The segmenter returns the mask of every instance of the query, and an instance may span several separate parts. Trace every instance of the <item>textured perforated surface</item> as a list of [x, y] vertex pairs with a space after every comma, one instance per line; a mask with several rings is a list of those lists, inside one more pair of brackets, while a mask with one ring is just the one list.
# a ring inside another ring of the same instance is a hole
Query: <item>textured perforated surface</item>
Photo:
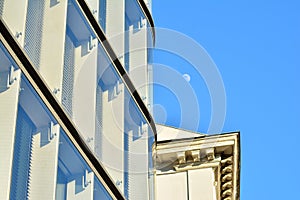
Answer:
[[26, 52], [30, 58], [34, 66], [38, 69], [39, 69], [40, 59], [41, 46], [43, 25], [44, 7], [44, 1], [36, 0], [29, 0], [28, 5], [26, 21], [25, 38], [25, 42], [24, 47]]
[[72, 116], [72, 103], [73, 95], [74, 75], [74, 49], [75, 47], [71, 39], [67, 36], [66, 37], [65, 47], [64, 58], [63, 79], [62, 86], [62, 104], [65, 110], [68, 114], [71, 118]]

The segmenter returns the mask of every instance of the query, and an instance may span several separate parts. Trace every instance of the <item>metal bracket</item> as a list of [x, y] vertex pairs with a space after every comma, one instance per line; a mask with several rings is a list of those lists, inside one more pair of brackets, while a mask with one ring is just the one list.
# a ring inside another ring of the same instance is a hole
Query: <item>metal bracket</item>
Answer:
[[16, 32], [16, 36], [15, 34], [16, 38], [18, 38], [22, 36], [22, 32]]
[[122, 92], [121, 85], [120, 81], [118, 80], [115, 84], [110, 87], [109, 92], [109, 99], [111, 100], [117, 98], [118, 95]]
[[92, 11], [92, 15], [93, 13], [95, 15], [98, 11], [95, 9], [93, 9]]
[[114, 87], [114, 96], [115, 96], [119, 95], [122, 91], [122, 89], [120, 89], [120, 82], [119, 79]]
[[17, 79], [14, 75], [14, 71], [15, 73], [14, 68], [12, 65], [9, 69], [8, 77], [7, 82], [7, 87], [9, 88]]
[[91, 184], [91, 180], [88, 180], [88, 170], [85, 170], [83, 177], [83, 182], [82, 180], [83, 185], [83, 189], [84, 188], [88, 187], [89, 184]]
[[95, 46], [96, 48], [96, 44], [94, 44], [93, 39], [94, 38], [90, 35], [88, 43], [88, 49], [89, 53]]
[[138, 25], [138, 28], [141, 29], [146, 25], [145, 19], [142, 17], [140, 17], [140, 19], [138, 23], [139, 27]]
[[139, 127], [138, 128], [138, 137], [140, 137], [146, 132], [147, 124], [146, 123], [144, 124], [141, 120], [141, 123]]
[[121, 180], [117, 180], [116, 183], [117, 186], [119, 186], [123, 183], [122, 182]]
[[49, 136], [49, 141], [53, 140], [54, 138], [57, 134], [54, 130], [54, 124], [51, 120], [49, 130], [48, 132]]
[[58, 88], [54, 88], [53, 92], [55, 95], [58, 94], [59, 91], [60, 93], [60, 89]]
[[86, 140], [87, 143], [89, 143], [95, 138], [91, 137], [88, 137]]
[[54, 6], [60, 3], [60, 0], [51, 0], [50, 3], [51, 1], [51, 6]]

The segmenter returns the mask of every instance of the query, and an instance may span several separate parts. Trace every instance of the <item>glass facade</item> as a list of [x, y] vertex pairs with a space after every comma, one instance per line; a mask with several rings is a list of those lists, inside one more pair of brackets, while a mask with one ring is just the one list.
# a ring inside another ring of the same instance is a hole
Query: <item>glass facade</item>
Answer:
[[[11, 180], [9, 197], [12, 199], [42, 198], [46, 195], [49, 197], [56, 197], [56, 199], [72, 199], [72, 196], [80, 196], [83, 198], [93, 197], [93, 199], [111, 199], [111, 197], [87, 164], [65, 133], [60, 127], [54, 117], [28, 81], [26, 77], [21, 73], [19, 68], [13, 61], [1, 43], [0, 48], [1, 62], [1, 75], [12, 73], [14, 78], [8, 85], [2, 82], [1, 87], [4, 94], [8, 92], [14, 87], [19, 88], [15, 92], [15, 96], [18, 100], [16, 106], [15, 133], [11, 134], [13, 142]], [[93, 194], [90, 190], [96, 190], [97, 192]]]
[[[154, 123], [148, 110], [152, 104], [151, 67], [148, 63], [151, 59], [151, 53], [148, 49], [153, 43], [152, 32], [148, 21], [143, 12], [139, 2], [134, 0], [118, 1], [94, 0], [84, 1], [76, 0], [44, 1], [30, 0], [20, 3], [0, 0], [1, 23], [0, 78], [0, 90], [1, 116], [0, 127], [2, 134], [0, 152], [5, 164], [1, 164], [1, 178], [5, 183], [1, 188], [1, 199], [42, 199], [46, 197], [53, 199], [119, 199], [120, 195], [126, 199], [154, 199], [153, 183], [155, 134]], [[20, 11], [17, 16], [12, 15], [16, 10]], [[119, 33], [118, 37], [112, 36]]]

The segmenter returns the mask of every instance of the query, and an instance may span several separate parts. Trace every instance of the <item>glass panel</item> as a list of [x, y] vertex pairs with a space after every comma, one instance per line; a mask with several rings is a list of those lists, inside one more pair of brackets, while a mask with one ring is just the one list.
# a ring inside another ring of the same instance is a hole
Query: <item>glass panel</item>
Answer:
[[90, 11], [95, 15], [93, 16], [97, 19], [100, 26], [105, 33], [106, 29], [106, 24], [107, 6], [107, 0], [85, 0], [87, 4], [90, 9]]
[[[47, 83], [64, 109], [79, 131], [83, 139], [95, 155], [102, 163], [122, 193], [131, 199], [136, 196], [149, 197], [149, 173], [152, 169], [152, 149], [154, 141], [154, 136], [144, 117], [121, 78], [113, 66], [103, 47], [99, 42], [75, 1], [71, 0], [66, 3], [61, 2], [57, 4], [34, 4], [35, 0], [29, 0], [27, 11], [24, 48], [33, 63]], [[134, 16], [129, 16], [128, 27], [142, 28], [138, 32], [133, 31], [131, 39], [128, 39], [130, 51], [129, 60], [129, 66], [143, 66], [136, 68], [139, 73], [132, 78], [144, 100], [147, 101], [149, 89], [143, 86], [148, 80], [148, 72], [147, 68], [148, 56], [146, 48], [148, 43], [147, 36], [147, 20], [142, 15], [135, 1], [126, 1], [126, 6], [129, 10], [127, 14]], [[60, 197], [66, 196], [64, 192], [66, 187], [63, 183], [67, 177], [63, 169], [59, 168], [56, 173], [63, 175], [58, 180], [57, 190], [62, 191], [56, 194]], [[131, 54], [132, 49], [141, 47], [142, 51], [138, 50], [136, 54]], [[56, 126], [54, 121], [51, 125], [50, 120], [44, 126]], [[60, 136], [59, 143], [64, 138]], [[99, 6], [107, 3], [103, 1]]]
[[98, 179], [94, 175], [93, 173], [74, 146], [63, 131], [61, 133], [59, 143], [58, 170], [57, 176], [56, 193], [56, 199], [58, 200], [78, 198], [81, 199], [112, 199]]
[[[42, 199], [46, 197], [50, 199], [68, 199], [74, 197], [81, 199], [112, 199], [108, 193], [89, 167], [70, 140], [59, 126], [51, 113], [37, 94], [24, 75], [21, 76], [20, 90], [18, 100], [18, 105], [15, 136], [14, 140], [12, 162], [12, 176], [10, 188], [10, 199], [26, 199], [29, 197], [36, 199]], [[0, 71], [9, 75], [6, 69], [12, 66], [14, 72], [19, 70], [1, 43], [0, 46], [0, 61], [1, 59]], [[0, 92], [6, 92], [9, 88]]]
[[108, 199], [108, 200], [112, 199], [107, 192], [104, 187], [97, 178], [94, 178], [94, 195], [93, 199], [96, 200]]
[[[125, 90], [125, 122], [124, 126], [125, 130], [124, 144], [125, 144], [124, 150], [125, 182], [125, 194], [126, 198], [131, 199], [135, 199], [142, 196], [149, 196], [146, 198], [151, 199], [151, 195], [153, 195], [151, 192], [153, 174], [152, 151], [154, 140], [153, 134], [138, 110], [134, 101]], [[138, 190], [135, 188], [139, 188]]]
[[99, 15], [98, 17], [99, 23], [103, 31], [106, 32], [106, 6], [107, 0], [99, 0]]
[[[82, 17], [75, 17], [80, 15], [76, 9], [75, 4], [69, 4], [68, 13], [66, 38], [62, 98], [62, 104], [82, 134], [90, 148], [102, 163], [116, 184], [126, 197], [130, 198], [129, 193], [133, 194], [138, 193], [144, 197], [148, 197], [149, 191], [148, 174], [152, 164], [152, 154], [153, 134], [148, 127], [142, 114], [131, 97], [119, 74], [115, 70], [111, 62], [102, 46], [93, 36]], [[135, 185], [139, 182], [144, 184]], [[80, 35], [81, 39], [77, 39]]]
[[144, 27], [145, 25], [148, 26], [149, 26], [145, 16], [142, 11], [137, 1], [138, 0], [126, 0], [125, 3], [125, 15], [128, 27], [129, 26], [134, 25], [134, 26], [136, 29]]
[[140, 7], [136, 0], [127, 0], [125, 3], [125, 53], [125, 67], [129, 74], [129, 75], [143, 100], [145, 105], [151, 110], [152, 100], [152, 69], [150, 65], [152, 57], [152, 53], [151, 49], [153, 41], [152, 35], [152, 31], [147, 20]]
[[[137, 107], [136, 103], [130, 95], [129, 92], [116, 72], [112, 67], [101, 46], [99, 44], [98, 49], [98, 53], [96, 105], [96, 114], [95, 151], [96, 156], [100, 159], [120, 189], [124, 194], [126, 198], [131, 199], [129, 194], [134, 195], [134, 194], [149, 198], [149, 172], [153, 170], [152, 163], [152, 151], [154, 140], [153, 134], [142, 114]], [[115, 156], [110, 156], [113, 151]]]
[[26, 114], [20, 105], [18, 111], [15, 140], [13, 159], [12, 179], [10, 195], [11, 199], [26, 199], [28, 189], [29, 173], [30, 169], [29, 164], [30, 166], [31, 143], [33, 131], [35, 127], [30, 118]]

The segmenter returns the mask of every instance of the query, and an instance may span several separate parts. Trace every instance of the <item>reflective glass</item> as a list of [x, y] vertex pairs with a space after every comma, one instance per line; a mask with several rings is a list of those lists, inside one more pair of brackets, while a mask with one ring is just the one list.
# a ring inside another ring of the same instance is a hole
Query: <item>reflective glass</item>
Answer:
[[[0, 124], [1, 136], [1, 140], [7, 143], [9, 135], [12, 139], [12, 145], [6, 144], [2, 144], [12, 152], [11, 156], [4, 153], [1, 148], [1, 158], [10, 157], [11, 163], [11, 177], [7, 174], [3, 175], [5, 168], [10, 167], [5, 164], [1, 163], [1, 178], [4, 182], [7, 177], [11, 182], [7, 189], [10, 191], [10, 199], [26, 199], [29, 197], [37, 199], [51, 198], [60, 199], [68, 199], [72, 198], [87, 199], [112, 199], [98, 179], [91, 170], [76, 148], [68, 138], [64, 131], [59, 126], [51, 113], [38, 95], [25, 76], [21, 74], [19, 69], [1, 43], [0, 46], [0, 84], [1, 88], [0, 92], [1, 112], [3, 111], [8, 118], [1, 116]], [[14, 101], [16, 110], [10, 109], [5, 111], [5, 107], [11, 107]], [[15, 119], [9, 116], [16, 111]], [[9, 128], [16, 130], [13, 132], [9, 133]], [[16, 125], [9, 125], [13, 120]]]
[[71, 199], [75, 198], [88, 199], [95, 199], [93, 200], [102, 199], [112, 199], [103, 186], [90, 169], [85, 162], [79, 153], [62, 130], [59, 141], [58, 167], [57, 171], [56, 198], [57, 200], [64, 199]]
[[[62, 104], [77, 126], [85, 139], [90, 148], [105, 167], [117, 186], [128, 199], [131, 194], [139, 193], [140, 196], [149, 196], [149, 178], [148, 174], [152, 169], [152, 149], [154, 141], [153, 134], [146, 121], [119, 75], [112, 65], [112, 61], [108, 57], [103, 47], [94, 37], [92, 33], [86, 25], [84, 18], [75, 18], [73, 17], [81, 14], [72, 13], [78, 11], [74, 3], [74, 10], [70, 3], [68, 10], [67, 29], [66, 35], [62, 97]], [[81, 40], [77, 39], [79, 35], [83, 38]]]
[[[125, 41], [125, 67], [139, 94], [142, 98], [144, 103], [151, 112], [153, 102], [152, 97], [153, 97], [152, 84], [152, 66], [151, 68], [152, 51], [151, 49], [153, 44], [152, 29], [151, 29], [147, 19], [141, 9], [139, 3], [135, 0], [126, 0], [125, 3], [125, 35], [124, 33]], [[110, 38], [111, 41], [114, 38]]]
[[[148, 174], [152, 169], [152, 149], [154, 141], [154, 136], [137, 104], [129, 92], [120, 75], [116, 70], [102, 45], [97, 39], [89, 24], [85, 19], [75, 0], [63, 1], [50, 1], [53, 3], [33, 3], [37, 0], [29, 0], [25, 22], [24, 44], [20, 43], [35, 67], [39, 72], [80, 133], [82, 138], [105, 168], [122, 193], [130, 199], [130, 195], [149, 196], [149, 178]], [[143, 65], [141, 76], [138, 83], [144, 84], [147, 79], [147, 53], [146, 49], [147, 43], [147, 29], [142, 29], [136, 36], [142, 38], [141, 46], [143, 50], [130, 57], [130, 64], [134, 67], [134, 60]], [[140, 19], [141, 13], [135, 1], [125, 1], [133, 4], [128, 6], [134, 6], [127, 11], [139, 16], [132, 16], [128, 23], [134, 26], [147, 27], [145, 16]], [[142, 97], [147, 97], [149, 91], [142, 86]], [[64, 170], [58, 168], [58, 173], [65, 174]], [[63, 184], [57, 188], [64, 191]], [[139, 60], [139, 54], [143, 54], [143, 58]], [[102, 1], [99, 6], [107, 2]], [[136, 85], [139, 90], [141, 85]]]

